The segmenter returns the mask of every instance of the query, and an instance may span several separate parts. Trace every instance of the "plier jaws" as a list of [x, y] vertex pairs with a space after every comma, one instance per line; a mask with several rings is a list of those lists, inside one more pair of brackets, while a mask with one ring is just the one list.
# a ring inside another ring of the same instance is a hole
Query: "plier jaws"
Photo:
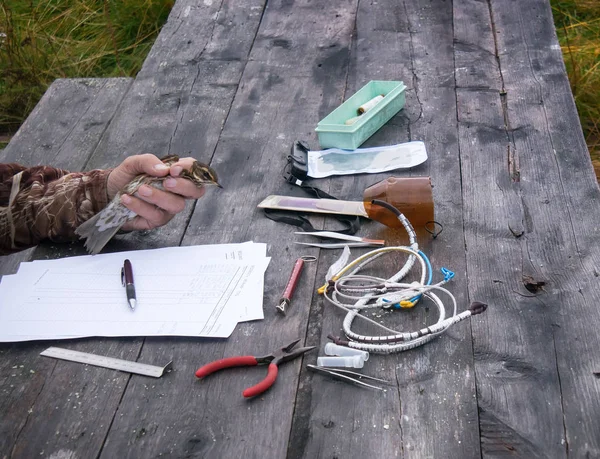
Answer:
[[267, 364], [272, 363], [277, 365], [294, 359], [303, 354], [315, 348], [315, 346], [301, 347], [297, 349], [292, 349], [300, 342], [300, 338], [291, 343], [270, 354], [266, 356], [260, 357], [256, 357], [257, 361], [261, 364]]
[[253, 397], [261, 394], [271, 387], [277, 378], [279, 364], [292, 360], [309, 351], [315, 348], [315, 346], [302, 347], [297, 349], [292, 349], [298, 344], [301, 339], [298, 339], [289, 344], [268, 355], [258, 357], [254, 356], [239, 356], [226, 358], [214, 361], [203, 366], [198, 369], [195, 374], [197, 378], [202, 378], [222, 369], [234, 367], [245, 366], [268, 365], [267, 376], [259, 383], [243, 391], [243, 396], [247, 398]]

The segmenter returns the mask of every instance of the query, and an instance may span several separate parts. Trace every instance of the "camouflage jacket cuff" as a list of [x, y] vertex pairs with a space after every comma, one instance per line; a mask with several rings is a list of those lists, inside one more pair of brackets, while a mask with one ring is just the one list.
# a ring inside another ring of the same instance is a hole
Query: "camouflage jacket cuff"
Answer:
[[105, 207], [108, 202], [106, 187], [107, 178], [112, 169], [83, 172], [71, 172], [46, 166], [40, 166], [28, 168], [15, 164], [0, 164], [0, 254], [15, 252], [35, 245], [46, 238], [55, 241], [65, 241], [78, 239], [74, 232], [77, 227]]

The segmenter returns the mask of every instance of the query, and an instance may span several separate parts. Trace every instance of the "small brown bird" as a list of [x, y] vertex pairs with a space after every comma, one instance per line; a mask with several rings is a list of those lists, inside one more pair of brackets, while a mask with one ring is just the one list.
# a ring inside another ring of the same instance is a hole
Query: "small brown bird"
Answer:
[[[145, 184], [158, 189], [164, 189], [162, 184], [164, 177], [153, 177], [141, 173], [125, 186], [121, 191], [117, 193], [108, 205], [100, 212], [79, 226], [75, 231], [78, 236], [86, 239], [85, 246], [90, 254], [97, 254], [129, 219], [135, 218], [136, 214], [121, 204], [120, 199], [123, 194], [134, 194], [140, 186]], [[189, 170], [183, 170], [179, 177], [187, 179], [199, 187], [210, 185], [222, 187], [218, 182], [217, 174], [211, 167], [202, 163], [195, 161]], [[160, 159], [167, 165], [170, 166], [178, 161], [179, 157], [175, 155], [170, 155]]]

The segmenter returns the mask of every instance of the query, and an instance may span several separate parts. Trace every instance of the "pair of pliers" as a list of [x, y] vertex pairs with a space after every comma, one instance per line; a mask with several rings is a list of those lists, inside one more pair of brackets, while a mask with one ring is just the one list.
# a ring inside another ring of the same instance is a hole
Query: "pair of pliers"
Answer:
[[331, 243], [324, 242], [320, 243], [296, 242], [296, 244], [317, 247], [327, 249], [343, 248], [344, 246], [353, 247], [366, 247], [381, 246], [385, 245], [385, 240], [378, 240], [328, 231], [316, 231], [314, 232], [295, 232], [295, 234], [304, 235], [309, 235], [321, 238], [340, 240], [349, 242], [342, 242], [338, 243], [330, 242]]
[[260, 357], [250, 356], [239, 356], [226, 358], [214, 361], [199, 368], [195, 374], [197, 378], [202, 378], [222, 369], [233, 367], [264, 365], [268, 364], [267, 376], [259, 383], [243, 391], [243, 396], [247, 398], [253, 397], [261, 394], [271, 387], [277, 378], [278, 372], [278, 365], [294, 359], [308, 351], [313, 350], [315, 346], [302, 347], [294, 350], [293, 348], [300, 342], [299, 338], [288, 345], [268, 355]]

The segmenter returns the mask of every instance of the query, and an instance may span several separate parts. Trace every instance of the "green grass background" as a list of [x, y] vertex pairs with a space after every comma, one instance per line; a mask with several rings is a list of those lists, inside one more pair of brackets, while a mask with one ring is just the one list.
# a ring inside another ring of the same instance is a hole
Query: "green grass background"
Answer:
[[141, 67], [147, 54], [173, 6], [174, 0], [13, 0], [9, 2], [0, 0], [0, 85], [0, 133], [8, 134], [15, 131], [35, 106], [49, 85], [55, 78], [135, 76]]
[[[173, 6], [174, 0], [12, 0], [8, 2], [0, 0], [0, 142], [8, 140], [35, 106], [51, 82], [56, 78], [75, 77], [94, 77], [135, 76], [141, 67], [147, 54]], [[600, 0], [550, 0], [560, 43], [583, 130], [597, 175], [600, 176]]]

